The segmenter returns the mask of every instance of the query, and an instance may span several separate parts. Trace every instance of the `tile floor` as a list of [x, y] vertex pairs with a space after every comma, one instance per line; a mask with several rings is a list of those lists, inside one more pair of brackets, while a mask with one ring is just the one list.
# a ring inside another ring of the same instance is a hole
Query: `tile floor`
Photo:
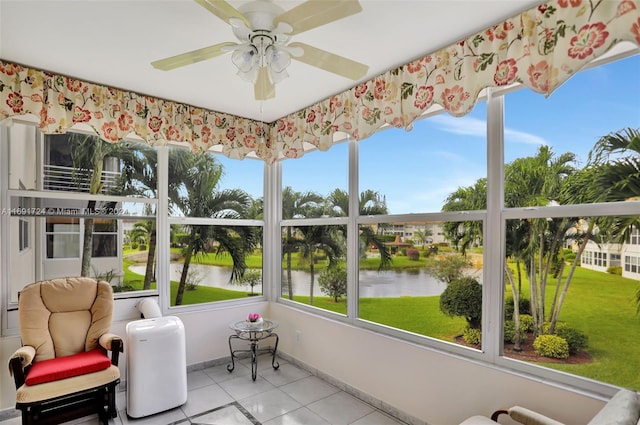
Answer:
[[[144, 425], [192, 424], [241, 425], [338, 425], [342, 424], [365, 425], [397, 425], [403, 423], [333, 385], [284, 360], [279, 359], [280, 367], [275, 371], [271, 366], [271, 356], [261, 354], [258, 365], [258, 376], [255, 382], [251, 379], [250, 365], [246, 359], [236, 363], [234, 373], [229, 373], [224, 364], [188, 373], [188, 401], [182, 406], [147, 417], [137, 419], [126, 417], [126, 394], [123, 390], [117, 394], [118, 417], [109, 422], [113, 425], [139, 424]], [[90, 425], [99, 424], [97, 416], [71, 422], [75, 425]], [[22, 422], [17, 418], [0, 421], [0, 425], [17, 425]]]

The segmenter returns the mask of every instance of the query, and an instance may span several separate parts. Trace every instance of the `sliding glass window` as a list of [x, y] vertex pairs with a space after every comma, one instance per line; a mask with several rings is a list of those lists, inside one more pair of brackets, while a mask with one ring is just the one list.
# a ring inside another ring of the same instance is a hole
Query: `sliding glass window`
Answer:
[[574, 76], [547, 99], [528, 90], [519, 90], [505, 95], [505, 191], [504, 195], [505, 311], [503, 333], [504, 357], [624, 387], [640, 387], [640, 379], [635, 371], [640, 367], [640, 361], [635, 354], [640, 348], [637, 338], [629, 337], [640, 332], [637, 291], [639, 286], [637, 230], [640, 226], [640, 184], [638, 180], [640, 128], [640, 81], [637, 77], [640, 66], [640, 56], [637, 55], [582, 71]]
[[180, 306], [236, 299], [245, 299], [249, 296], [262, 294], [263, 187], [264, 165], [262, 161], [247, 159], [243, 161], [232, 160], [215, 153], [195, 153], [184, 147], [170, 146], [168, 154], [168, 194], [170, 256], [169, 273], [171, 306]]

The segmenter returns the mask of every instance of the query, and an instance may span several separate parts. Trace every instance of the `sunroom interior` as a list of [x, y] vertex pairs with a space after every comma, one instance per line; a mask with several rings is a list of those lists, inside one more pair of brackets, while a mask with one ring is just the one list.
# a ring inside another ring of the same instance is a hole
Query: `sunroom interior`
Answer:
[[[0, 361], [5, 362], [20, 344], [16, 298], [24, 285], [40, 280], [84, 273], [110, 280], [116, 292], [113, 332], [123, 336], [128, 322], [140, 319], [139, 301], [155, 299], [163, 315], [179, 317], [185, 325], [187, 364], [189, 371], [229, 361], [229, 324], [255, 313], [278, 322], [279, 356], [334, 380], [408, 424], [452, 424], [511, 405], [524, 405], [566, 423], [586, 423], [620, 387], [640, 388], [636, 292], [640, 278], [640, 237], [633, 220], [640, 215], [640, 193], [619, 199], [599, 198], [595, 190], [533, 192], [524, 180], [512, 179], [516, 166], [538, 159], [568, 167], [555, 170], [562, 178], [586, 176], [597, 159], [597, 142], [604, 136], [637, 134], [640, 124], [640, 4], [637, 0], [465, 1], [359, 1], [363, 11], [292, 37], [370, 66], [356, 82], [292, 60], [288, 78], [275, 84], [275, 97], [255, 100], [254, 87], [236, 75], [230, 57], [217, 57], [168, 72], [152, 68], [151, 61], [234, 37], [228, 25], [193, 1], [133, 2], [96, 2], [0, 0], [0, 281], [1, 311]], [[546, 289], [565, 303], [560, 318], [590, 337], [583, 362], [546, 362], [515, 355], [505, 340], [508, 307], [517, 285], [507, 266], [543, 280], [542, 249], [528, 266], [513, 266], [523, 259], [508, 232], [520, 223], [563, 223], [564, 266]], [[464, 343], [465, 318], [445, 316], [437, 306], [447, 281], [411, 267], [411, 251], [425, 263], [448, 254], [464, 257], [466, 270], [481, 286], [479, 341]], [[332, 291], [318, 281], [332, 262], [341, 263], [346, 279], [343, 289]], [[101, 151], [102, 180], [96, 189], [89, 182], [94, 166], [77, 167], [83, 152]], [[12, 414], [16, 394], [6, 374], [0, 384], [0, 417]], [[626, 223], [625, 241], [606, 239], [588, 223]], [[87, 251], [81, 244], [90, 220], [94, 239]], [[193, 161], [188, 178], [176, 172], [181, 161]], [[286, 11], [305, 2], [274, 0]], [[210, 186], [193, 184], [206, 173], [214, 179]], [[187, 251], [196, 229], [203, 244]], [[221, 266], [212, 274], [202, 271], [207, 263]], [[257, 282], [245, 278], [252, 269], [260, 272]], [[126, 348], [119, 368], [126, 377]], [[140, 171], [132, 165], [143, 157], [147, 161]], [[88, 266], [80, 264], [86, 251], [92, 257]], [[229, 2], [241, 10], [247, 1]], [[606, 270], [620, 267], [619, 276]]]

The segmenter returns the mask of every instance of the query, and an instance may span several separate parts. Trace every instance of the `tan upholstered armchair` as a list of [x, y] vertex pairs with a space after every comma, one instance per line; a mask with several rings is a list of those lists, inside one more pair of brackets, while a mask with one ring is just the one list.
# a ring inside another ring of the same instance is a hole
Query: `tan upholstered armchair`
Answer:
[[[98, 412], [103, 423], [107, 424], [109, 419], [117, 416], [115, 401], [115, 389], [120, 381], [118, 358], [123, 349], [122, 339], [109, 333], [113, 314], [113, 292], [109, 283], [85, 277], [57, 279], [33, 283], [24, 287], [19, 296], [19, 312], [20, 330], [23, 346], [17, 350], [9, 360], [10, 373], [14, 376], [16, 388], [16, 408], [22, 410], [22, 424], [32, 424], [59, 423]], [[107, 355], [107, 351], [111, 351], [111, 359]]]

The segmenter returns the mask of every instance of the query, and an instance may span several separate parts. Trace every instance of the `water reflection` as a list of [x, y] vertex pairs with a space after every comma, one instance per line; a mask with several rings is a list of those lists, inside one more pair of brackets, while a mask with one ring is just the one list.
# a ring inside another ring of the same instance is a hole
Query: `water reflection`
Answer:
[[[413, 269], [400, 271], [378, 271], [364, 270], [360, 271], [359, 286], [360, 297], [389, 297], [412, 296], [439, 296], [446, 287], [443, 282], [439, 282], [423, 270]], [[251, 292], [250, 285], [236, 285], [228, 283], [232, 271], [228, 268], [213, 266], [192, 264], [189, 269], [194, 271], [196, 277], [199, 281], [199, 285], [223, 288], [233, 290]], [[303, 271], [291, 271], [293, 291], [294, 295], [309, 295], [310, 289], [310, 273]], [[170, 270], [172, 280], [179, 281], [182, 268], [182, 264], [172, 263]], [[132, 272], [143, 275], [145, 271], [145, 264], [138, 264], [128, 267]], [[323, 296], [318, 283], [318, 272], [314, 277], [314, 295]], [[283, 278], [282, 294], [288, 295], [288, 289]], [[253, 288], [255, 293], [262, 293], [262, 285], [257, 285]]]

